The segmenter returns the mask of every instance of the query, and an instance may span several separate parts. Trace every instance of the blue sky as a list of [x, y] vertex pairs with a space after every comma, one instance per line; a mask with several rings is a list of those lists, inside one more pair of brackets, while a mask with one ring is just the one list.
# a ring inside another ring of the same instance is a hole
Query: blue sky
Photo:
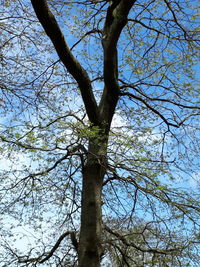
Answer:
[[[176, 81], [180, 88], [177, 85], [177, 90], [183, 93], [183, 102], [186, 103], [190, 100], [199, 104], [200, 100], [198, 97], [199, 88], [195, 86], [197, 90], [195, 96], [187, 94], [189, 86], [181, 87], [182, 80], [193, 84], [193, 78], [187, 77], [187, 64], [184, 65], [180, 62], [175, 69], [170, 65], [171, 61], [180, 60], [180, 54], [184, 60], [184, 53], [180, 52], [179, 42], [170, 43], [168, 48], [173, 48], [173, 50], [160, 51], [160, 47], [167, 44], [167, 38], [158, 39], [157, 46], [150, 51], [146, 61], [145, 62], [143, 57], [145, 51], [140, 48], [142, 43], [146, 52], [151, 45], [148, 42], [148, 38], [155, 38], [156, 34], [149, 30], [143, 30], [137, 35], [140, 25], [134, 26], [126, 29], [119, 43], [119, 59], [120, 79], [124, 79], [125, 82], [135, 84], [139, 92], [130, 89], [129, 91], [139, 96], [143, 93], [151, 97], [175, 99], [176, 95], [173, 91], [173, 81]], [[75, 84], [69, 85], [66, 90], [66, 84], [71, 82], [71, 77], [67, 76], [62, 64], [58, 64], [57, 69], [51, 68], [37, 80], [26, 87], [28, 97], [33, 93], [38, 92], [43, 85], [45, 86], [45, 94], [49, 92], [49, 98], [55, 106], [56, 114], [51, 111], [47, 101], [39, 104], [42, 111], [40, 115], [34, 113], [36, 110], [34, 106], [30, 108], [31, 114], [27, 116], [29, 104], [23, 108], [24, 112], [23, 116], [17, 116], [17, 119], [21, 118], [33, 125], [36, 123], [35, 114], [44, 125], [48, 120], [48, 116], [61, 114], [65, 113], [67, 109], [74, 110], [74, 100], [78, 111], [81, 102], [79, 94]], [[197, 184], [192, 182], [191, 177], [193, 176], [198, 177], [200, 164], [199, 163], [199, 151], [196, 149], [199, 141], [193, 142], [195, 138], [199, 138], [199, 118], [195, 117], [191, 117], [190, 122], [197, 126], [197, 129], [185, 128], [187, 131], [192, 129], [191, 138], [187, 137], [184, 129], [179, 130], [171, 128], [171, 133], [166, 133], [167, 139], [165, 153], [173, 153], [164, 158], [172, 160], [176, 157], [177, 163], [177, 167], [186, 168], [187, 172], [184, 170], [179, 178], [180, 171], [176, 167], [177, 173], [175, 174], [175, 166], [172, 167], [173, 176], [175, 177], [175, 187], [184, 186], [190, 190], [195, 188]], [[126, 101], [120, 100], [119, 104], [118, 113], [114, 126], [125, 126], [125, 131], [135, 131], [142, 138], [146, 139], [150, 142], [156, 135], [162, 138], [161, 133], [167, 132], [167, 127], [164, 123], [160, 124], [162, 120], [151, 112], [147, 111], [146, 106], [137, 101], [133, 102], [126, 97]], [[57, 60], [57, 56], [52, 52], [52, 48], [46, 37], [42, 35], [38, 39], [39, 44], [47, 44], [46, 48], [37, 49], [34, 45], [24, 50], [22, 54], [19, 53], [19, 42], [13, 42], [14, 48], [9, 51], [9, 47], [5, 48], [5, 54], [8, 59], [7, 63], [13, 62], [12, 55], [16, 59], [19, 55], [23, 57], [27, 56], [35, 60], [31, 69], [23, 68], [23, 72], [18, 68], [16, 74], [13, 69], [13, 77], [18, 77], [18, 83], [23, 90], [23, 83], [28, 82], [34, 78], [34, 75], [40, 75], [44, 69]], [[98, 75], [102, 74], [101, 58], [97, 52], [102, 52], [101, 43], [96, 43], [99, 40], [91, 37], [88, 43], [83, 41], [73, 50], [78, 59], [82, 60], [84, 66], [93, 78]], [[181, 121], [186, 114], [177, 114], [181, 109], [170, 104], [156, 103], [149, 100], [153, 107], [161, 112], [174, 123], [173, 115], [182, 116]], [[66, 39], [70, 47], [78, 40], [81, 35], [89, 30], [93, 25], [82, 26], [74, 33], [75, 37], [68, 33], [69, 28], [64, 26], [64, 19], [60, 23], [66, 33]], [[152, 153], [147, 155], [152, 159], [158, 158], [161, 153], [161, 145], [157, 139], [158, 143], [147, 147]], [[158, 75], [154, 75], [151, 79], [147, 77], [149, 73], [157, 68], [156, 64], [162, 65], [163, 61], [170, 66], [159, 69]], [[40, 26], [32, 27], [32, 25], [27, 28], [27, 32], [34, 36], [35, 32], [42, 31]], [[143, 23], [149, 23], [150, 12], [145, 12], [144, 14], [137, 17], [138, 20], [143, 19]], [[160, 77], [159, 75], [163, 76], [163, 83], [166, 87], [171, 89], [171, 91], [153, 85], [159, 83]], [[103, 86], [102, 82], [95, 82], [93, 83], [98, 95]], [[151, 23], [161, 30], [164, 30], [165, 23], [155, 21]], [[124, 193], [120, 191], [119, 196], [131, 206], [132, 199], [127, 199]], [[131, 29], [134, 34], [132, 40], [124, 40]], [[49, 146], [54, 139], [50, 136], [55, 134], [53, 127], [49, 133]], [[193, 67], [197, 79], [199, 77], [199, 64]], [[153, 127], [152, 134], [146, 137], [145, 129]], [[182, 157], [187, 154], [189, 148], [193, 149], [189, 155], [190, 162]], [[178, 133], [182, 143], [178, 144], [178, 142], [173, 135]], [[77, 26], [71, 21], [67, 21], [67, 26]], [[53, 84], [58, 82], [60, 86], [51, 90]], [[1, 121], [6, 129], [8, 121], [4, 119]], [[12, 103], [14, 108], [19, 104], [18, 100]], [[143, 147], [137, 139], [138, 150]], [[17, 154], [26, 161], [24, 154]], [[159, 176], [162, 182], [167, 176]], [[89, 58], [84, 57], [85, 52], [89, 53]], [[95, 56], [95, 61], [93, 65], [91, 57]], [[59, 109], [62, 103], [66, 104], [68, 100], [67, 106], [63, 106]], [[59, 130], [59, 134], [63, 132], [62, 126]], [[157, 17], [162, 8], [158, 8]], [[128, 129], [130, 122], [132, 125], [132, 129]], [[44, 80], [49, 78], [48, 82], [44, 84]], [[13, 125], [22, 123], [14, 121]], [[6, 66], [4, 78], [8, 69]], [[126, 65], [125, 68], [121, 66], [122, 63]], [[168, 19], [169, 14], [165, 14], [166, 18]], [[129, 115], [131, 109], [133, 116]], [[139, 209], [138, 214], [143, 215]], [[75, 10], [71, 13], [75, 16]], [[46, 115], [46, 121], [42, 120]], [[138, 6], [137, 13], [141, 7]], [[197, 0], [192, 3], [197, 4]], [[51, 77], [51, 72], [55, 75]], [[167, 78], [172, 78], [172, 82]], [[56, 104], [53, 101], [56, 94], [55, 100]], [[173, 111], [168, 109], [173, 107]], [[141, 156], [139, 151], [137, 156]], [[124, 175], [128, 175], [125, 170]], [[194, 158], [190, 159], [191, 154]], [[96, 26], [94, 19], [93, 24]], [[27, 64], [31, 64], [29, 60]], [[48, 112], [45, 108], [49, 108]], [[42, 139], [42, 135], [38, 138]], [[184, 146], [187, 147], [184, 151]]]

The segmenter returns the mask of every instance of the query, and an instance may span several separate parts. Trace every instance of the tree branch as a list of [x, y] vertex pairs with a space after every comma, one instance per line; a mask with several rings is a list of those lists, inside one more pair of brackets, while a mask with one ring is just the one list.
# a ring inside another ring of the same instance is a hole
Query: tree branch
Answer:
[[[196, 103], [192, 102], [189, 102], [195, 105], [188, 105], [173, 101], [173, 100], [165, 98], [154, 97], [150, 97], [141, 90], [140, 91], [137, 87], [137, 85], [133, 84], [134, 83], [128, 84], [126, 83], [120, 79], [118, 80], [124, 84], [119, 88], [121, 89], [125, 89], [130, 88], [134, 90], [138, 93], [144, 97], [149, 101], [153, 101], [162, 102], [170, 103], [176, 106], [188, 109], [195, 109], [199, 110], [200, 108], [200, 106], [196, 106], [195, 107]], [[165, 89], [169, 89], [162, 86], [162, 85], [156, 84], [145, 84], [144, 82], [144, 85], [155, 86], [161, 86]], [[178, 94], [176, 95], [180, 98], [181, 98]], [[125, 94], [127, 94], [126, 90], [124, 93]], [[123, 92], [122, 93], [123, 95]]]
[[186, 31], [180, 23], [179, 23], [175, 13], [171, 6], [171, 4], [166, 0], [164, 0], [165, 3], [167, 7], [170, 11], [173, 17], [174, 22], [176, 23], [183, 32], [184, 37], [187, 41], [187, 32]]
[[174, 253], [185, 248], [183, 245], [183, 247], [167, 249], [150, 248], [149, 249], [140, 247], [141, 246], [137, 246], [135, 243], [127, 241], [125, 237], [114, 231], [107, 226], [105, 226], [105, 230], [116, 237], [119, 240], [128, 247], [133, 247], [137, 250], [142, 251], [140, 252], [154, 253], [167, 255], [168, 254]]
[[[57, 249], [64, 238], [69, 235], [70, 235], [72, 240], [72, 236], [74, 238], [75, 235], [74, 232], [70, 231], [66, 231], [68, 232], [63, 233], [59, 238], [51, 250], [47, 253], [45, 253], [46, 255], [43, 259], [43, 255], [36, 258], [25, 259], [21, 259], [17, 262], [22, 263], [27, 263], [34, 262], [43, 263], [53, 256], [54, 253]], [[73, 244], [73, 239], [72, 241]], [[20, 258], [22, 258], [21, 256]]]
[[59, 57], [62, 62], [68, 71], [78, 83], [81, 93], [82, 97], [89, 119], [93, 124], [98, 125], [99, 123], [98, 107], [94, 96], [90, 79], [86, 71], [75, 58], [72, 53], [68, 47], [66, 43], [62, 32], [54, 16], [50, 10], [46, 1], [47, 0], [31, 0], [32, 5], [39, 21], [43, 27], [46, 33], [52, 42]]
[[156, 114], [164, 121], [168, 128], [170, 127], [168, 126], [172, 126], [178, 128], [179, 128], [180, 125], [168, 122], [168, 121], [159, 111], [155, 109], [151, 106], [143, 99], [142, 98], [132, 94], [128, 92], [124, 93], [122, 93], [119, 95], [125, 96], [125, 95], [138, 100], [141, 102], [148, 108], [153, 112]]
[[121, 33], [123, 29], [127, 23], [127, 19], [129, 12], [136, 0], [115, 0], [117, 1], [112, 1], [110, 6], [107, 11], [106, 19], [103, 31], [102, 43], [104, 52], [104, 83], [105, 85], [101, 100], [99, 105], [100, 117], [110, 125], [114, 112], [116, 106], [119, 98], [118, 71], [117, 48], [117, 43], [119, 39]]

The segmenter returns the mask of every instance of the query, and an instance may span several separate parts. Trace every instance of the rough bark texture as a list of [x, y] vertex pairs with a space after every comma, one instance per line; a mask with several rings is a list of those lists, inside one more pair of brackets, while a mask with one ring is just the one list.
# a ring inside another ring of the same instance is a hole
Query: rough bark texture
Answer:
[[92, 140], [89, 146], [89, 152], [87, 162], [84, 168], [83, 173], [82, 199], [82, 208], [81, 225], [79, 245], [79, 266], [83, 267], [87, 266], [96, 267], [100, 266], [100, 260], [102, 252], [101, 241], [101, 224], [102, 226], [101, 198], [103, 179], [105, 172], [105, 166], [106, 164], [104, 155], [105, 151], [101, 150], [104, 144], [95, 142]]

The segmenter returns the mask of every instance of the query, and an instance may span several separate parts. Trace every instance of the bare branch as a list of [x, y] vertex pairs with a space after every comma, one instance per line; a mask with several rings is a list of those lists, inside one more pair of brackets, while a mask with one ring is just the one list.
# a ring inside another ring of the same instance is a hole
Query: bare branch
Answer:
[[73, 77], [77, 82], [79, 86], [85, 107], [86, 107], [87, 114], [90, 120], [93, 124], [98, 125], [99, 123], [99, 119], [97, 105], [95, 98], [93, 94], [92, 86], [88, 75], [84, 68], [80, 64], [75, 58], [70, 50], [67, 45], [65, 41], [64, 37], [56, 20], [54, 16], [50, 10], [46, 1], [47, 0], [31, 0], [33, 7], [38, 18], [46, 33], [51, 40], [55, 48], [60, 59], [66, 68]]
[[[68, 232], [63, 233], [59, 238], [53, 247], [48, 253], [44, 253], [44, 254], [36, 258], [24, 259], [23, 258], [25, 257], [19, 257], [19, 261], [17, 262], [21, 263], [24, 263], [37, 262], [41, 264], [42, 263], [43, 263], [52, 257], [54, 253], [58, 248], [60, 244], [65, 237], [69, 235], [73, 236], [74, 234], [74, 232], [70, 231], [66, 231]], [[45, 255], [47, 256], [44, 256]]]
[[135, 249], [140, 251], [143, 252], [162, 254], [167, 254], [176, 253], [176, 252], [185, 248], [183, 245], [183, 247], [167, 249], [163, 249], [151, 248], [147, 249], [137, 245], [133, 242], [131, 242], [127, 241], [125, 237], [109, 228], [108, 226], [104, 226], [106, 231], [113, 235], [124, 244], [127, 246], [134, 247]]
[[113, 1], [108, 9], [105, 23], [103, 31], [102, 43], [104, 51], [104, 81], [105, 85], [103, 93], [99, 107], [100, 113], [101, 118], [107, 122], [109, 126], [110, 125], [119, 96], [118, 71], [117, 47], [117, 43], [121, 33], [124, 27], [127, 23], [127, 19], [129, 12], [133, 5], [137, 1], [133, 0], [116, 0], [118, 1]]
[[125, 95], [130, 97], [131, 98], [139, 100], [141, 102], [148, 108], [153, 112], [159, 116], [165, 123], [168, 127], [171, 126], [178, 128], [179, 128], [179, 125], [172, 123], [168, 122], [168, 121], [159, 111], [155, 109], [151, 106], [143, 99], [142, 98], [132, 94], [128, 92], [124, 93], [122, 93], [119, 95], [125, 96]]

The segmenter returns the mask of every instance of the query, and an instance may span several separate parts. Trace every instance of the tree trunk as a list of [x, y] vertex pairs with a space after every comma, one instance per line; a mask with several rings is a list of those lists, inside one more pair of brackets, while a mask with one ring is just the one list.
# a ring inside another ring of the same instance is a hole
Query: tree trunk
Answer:
[[100, 267], [100, 260], [102, 252], [101, 241], [102, 216], [101, 205], [102, 205], [101, 196], [103, 180], [105, 172], [105, 142], [99, 142], [98, 138], [97, 136], [96, 140], [92, 140], [89, 145], [87, 162], [84, 167], [83, 174], [82, 197], [81, 224], [79, 244], [79, 254], [78, 258], [79, 262], [79, 267]]

